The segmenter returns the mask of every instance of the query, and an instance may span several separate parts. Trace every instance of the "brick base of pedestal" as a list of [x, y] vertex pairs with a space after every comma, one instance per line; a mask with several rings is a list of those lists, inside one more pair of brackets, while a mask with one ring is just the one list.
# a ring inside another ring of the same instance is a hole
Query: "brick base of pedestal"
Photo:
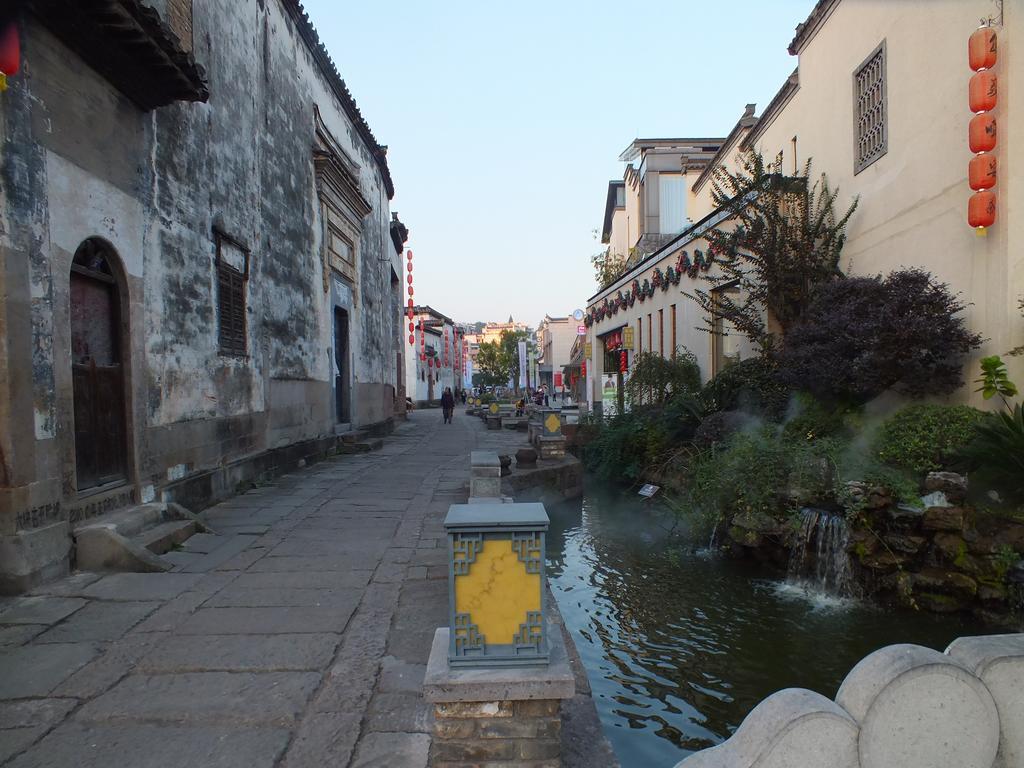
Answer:
[[550, 662], [544, 666], [452, 669], [447, 662], [449, 629], [437, 629], [424, 681], [424, 697], [434, 704], [435, 719], [431, 755], [431, 768], [477, 768], [482, 765], [494, 768], [505, 766], [521, 768], [561, 768], [561, 702], [575, 695], [575, 683], [560, 630], [550, 624]]
[[535, 700], [452, 703], [435, 704], [435, 721], [433, 735], [432, 764], [435, 768], [474, 768], [482, 764], [493, 766], [528, 766], [532, 768], [559, 768], [561, 741], [560, 700]]
[[540, 459], [550, 459], [561, 458], [565, 456], [566, 448], [566, 442], [564, 437], [561, 436], [552, 438], [542, 437], [538, 438], [537, 447]]

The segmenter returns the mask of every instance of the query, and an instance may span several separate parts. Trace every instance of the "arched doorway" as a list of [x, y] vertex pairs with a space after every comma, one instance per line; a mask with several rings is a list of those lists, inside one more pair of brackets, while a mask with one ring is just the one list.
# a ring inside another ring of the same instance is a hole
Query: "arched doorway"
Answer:
[[123, 363], [121, 298], [117, 279], [119, 263], [111, 246], [99, 238], [89, 238], [80, 245], [74, 256], [70, 277], [70, 316], [75, 435], [76, 484], [79, 492], [125, 480], [127, 468], [124, 367]]

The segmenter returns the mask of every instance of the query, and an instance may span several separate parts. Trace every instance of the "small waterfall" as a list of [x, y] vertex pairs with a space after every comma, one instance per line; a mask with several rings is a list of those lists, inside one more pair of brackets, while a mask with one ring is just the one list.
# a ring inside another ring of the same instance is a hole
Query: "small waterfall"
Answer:
[[808, 584], [829, 593], [844, 596], [853, 595], [856, 590], [848, 551], [849, 539], [849, 529], [843, 515], [805, 507], [800, 513], [800, 526], [795, 544], [791, 552], [788, 568], [788, 581]]
[[718, 543], [718, 533], [720, 525], [720, 521], [716, 521], [712, 529], [708, 545], [708, 551], [714, 551]]

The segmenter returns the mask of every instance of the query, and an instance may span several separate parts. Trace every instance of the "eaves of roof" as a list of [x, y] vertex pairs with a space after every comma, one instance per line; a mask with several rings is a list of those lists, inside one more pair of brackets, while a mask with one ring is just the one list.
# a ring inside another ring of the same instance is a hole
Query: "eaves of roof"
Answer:
[[283, 6], [294, 21], [302, 38], [332, 90], [339, 100], [346, 114], [367, 146], [381, 173], [389, 199], [393, 198], [395, 192], [394, 185], [386, 159], [387, 147], [378, 143], [336, 67], [303, 6], [301, 0], [280, 0]]
[[788, 47], [788, 52], [792, 55], [799, 55], [805, 46], [810, 41], [825, 22], [840, 0], [819, 0], [816, 4], [804, 22], [797, 25], [795, 35]]
[[752, 103], [746, 105], [745, 110], [743, 114], [721, 145], [718, 151], [709, 161], [691, 187], [692, 191], [697, 192], [711, 176], [715, 168], [719, 167], [726, 155], [738, 140], [742, 132], [750, 128], [757, 123], [757, 119], [754, 115], [756, 105]]
[[751, 147], [782, 111], [799, 88], [799, 68], [796, 68], [790, 75], [751, 128], [747, 133], [740, 144], [740, 149], [745, 150]]

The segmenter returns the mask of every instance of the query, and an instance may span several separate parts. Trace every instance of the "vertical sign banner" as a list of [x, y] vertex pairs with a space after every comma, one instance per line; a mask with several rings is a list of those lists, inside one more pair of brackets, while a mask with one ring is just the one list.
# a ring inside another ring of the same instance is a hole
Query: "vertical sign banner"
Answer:
[[519, 376], [519, 387], [526, 387], [527, 365], [527, 346], [526, 341], [522, 340], [518, 342]]

